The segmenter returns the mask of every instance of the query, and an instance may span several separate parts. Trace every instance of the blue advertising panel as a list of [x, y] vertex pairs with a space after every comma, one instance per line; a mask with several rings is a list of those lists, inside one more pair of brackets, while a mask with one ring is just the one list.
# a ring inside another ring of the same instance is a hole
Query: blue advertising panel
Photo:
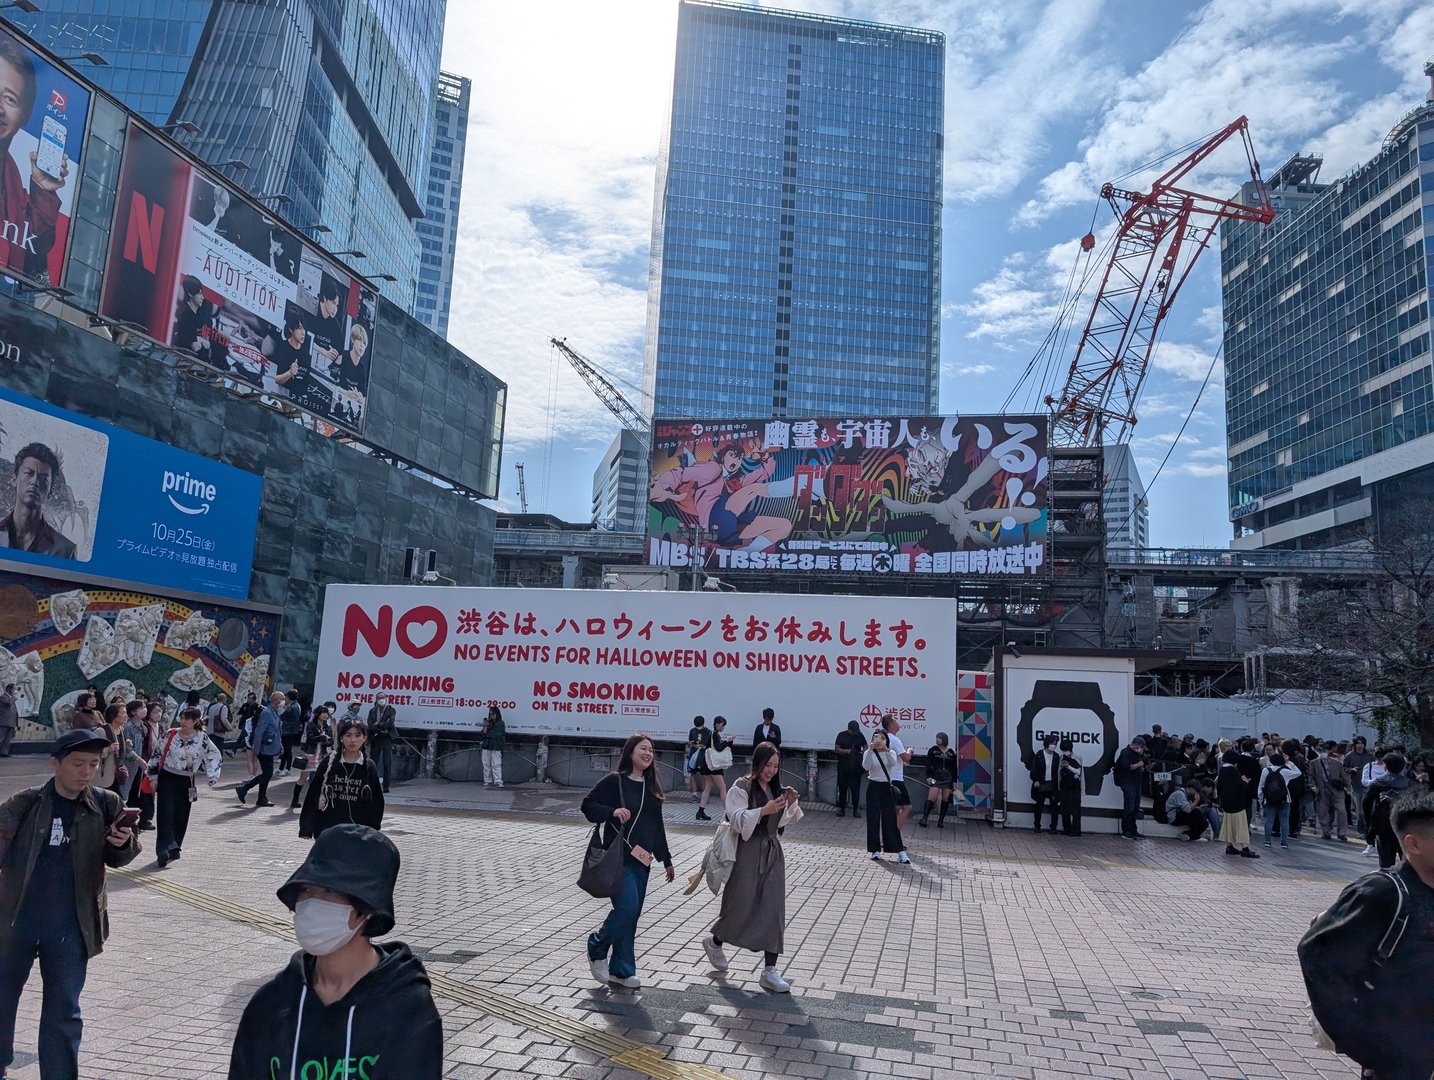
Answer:
[[0, 29], [0, 182], [5, 196], [0, 218], [0, 269], [8, 269], [45, 284], [61, 283], [91, 99], [89, 91], [8, 30]]
[[0, 387], [0, 561], [69, 570], [183, 591], [247, 599], [262, 478]]

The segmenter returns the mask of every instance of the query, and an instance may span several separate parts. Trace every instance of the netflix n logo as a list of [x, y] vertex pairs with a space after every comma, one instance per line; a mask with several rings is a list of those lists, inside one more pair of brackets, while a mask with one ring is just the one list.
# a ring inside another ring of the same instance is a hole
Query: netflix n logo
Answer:
[[130, 211], [124, 239], [123, 260], [130, 263], [138, 261], [149, 274], [158, 273], [160, 244], [165, 214], [165, 206], [150, 201], [138, 190], [131, 193]]

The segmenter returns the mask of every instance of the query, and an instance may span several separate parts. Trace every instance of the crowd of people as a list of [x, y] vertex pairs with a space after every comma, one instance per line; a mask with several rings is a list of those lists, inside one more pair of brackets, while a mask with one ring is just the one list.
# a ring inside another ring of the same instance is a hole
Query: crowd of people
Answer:
[[[380, 698], [364, 717], [354, 702], [340, 716], [332, 702], [304, 710], [295, 693], [274, 693], [265, 705], [188, 700], [170, 714], [164, 699], [115, 700], [100, 709], [98, 696], [80, 695], [73, 723], [51, 748], [52, 781], [0, 803], [0, 1080], [11, 1060], [17, 1002], [36, 958], [43, 973], [40, 1056], [43, 1079], [76, 1075], [81, 1028], [78, 1002], [87, 966], [107, 936], [103, 869], [131, 863], [140, 854], [139, 832], [153, 828], [158, 866], [179, 860], [200, 777], [214, 787], [226, 749], [252, 763], [236, 797], [265, 805], [272, 776], [297, 773], [290, 809], [299, 811], [299, 835], [315, 840], [309, 856], [277, 893], [292, 914], [300, 952], [247, 1005], [234, 1040], [230, 1077], [249, 1077], [260, 1068], [292, 1072], [310, 1060], [404, 1061], [401, 1076], [441, 1076], [442, 1029], [421, 963], [403, 943], [372, 941], [392, 930], [399, 853], [380, 830], [388, 777], [371, 746], [373, 729], [394, 730], [395, 710]], [[1136, 836], [1144, 798], [1191, 843], [1218, 836], [1231, 854], [1255, 858], [1249, 823], [1261, 817], [1266, 846], [1316, 827], [1332, 842], [1360, 833], [1383, 870], [1350, 886], [1299, 947], [1317, 1016], [1330, 1045], [1371, 1067], [1370, 1076], [1398, 1080], [1430, 1062], [1430, 1048], [1358, 1044], [1333, 1001], [1370, 1001], [1387, 987], [1387, 973], [1368, 970], [1368, 953], [1419, 983], [1434, 941], [1434, 807], [1426, 759], [1397, 747], [1266, 737], [1208, 743], [1155, 730], [1132, 739], [1115, 758], [1114, 778], [1123, 795], [1122, 835]], [[729, 948], [761, 955], [760, 988], [772, 993], [791, 992], [780, 966], [786, 947], [785, 831], [805, 816], [797, 790], [782, 783], [782, 731], [769, 708], [754, 733], [749, 765], [728, 787], [734, 745], [724, 717], [694, 720], [685, 761], [700, 820], [715, 789], [721, 813], [701, 877], [720, 898], [720, 910], [693, 943], [717, 973], [729, 969]], [[636, 938], [654, 862], [674, 881], [655, 744], [641, 733], [626, 738], [615, 768], [588, 791], [581, 810], [621, 862], [608, 893], [610, 912], [585, 942], [589, 970], [601, 985], [640, 989]], [[887, 714], [868, 738], [855, 721], [837, 735], [838, 815], [860, 817], [864, 785], [868, 858], [911, 862], [902, 835], [915, 809], [904, 769], [916, 759], [925, 765], [919, 827], [943, 827], [954, 798], [957, 758], [944, 732], [921, 754], [903, 743], [899, 718]], [[1029, 762], [1036, 828], [1080, 836], [1082, 762], [1069, 743], [1048, 736]], [[501, 754], [501, 714], [488, 714], [482, 732], [485, 755]], [[501, 761], [485, 756], [485, 781], [501, 784]], [[403, 1031], [391, 1020], [396, 1000], [405, 1003]], [[1427, 1017], [1431, 994], [1423, 989], [1413, 996]], [[1409, 1010], [1408, 997], [1386, 1003], [1395, 1015]]]

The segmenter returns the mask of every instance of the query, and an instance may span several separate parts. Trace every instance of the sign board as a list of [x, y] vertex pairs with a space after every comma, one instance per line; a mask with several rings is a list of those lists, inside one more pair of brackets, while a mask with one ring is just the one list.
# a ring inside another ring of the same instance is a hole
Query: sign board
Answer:
[[0, 164], [3, 211], [0, 215], [0, 272], [7, 268], [48, 286], [61, 284], [91, 100], [90, 92], [11, 32], [0, 27]]
[[[1116, 753], [1134, 737], [1135, 694], [1134, 689], [1135, 660], [1121, 657], [1028, 654], [1020, 657], [1008, 653], [1001, 658], [1002, 691], [1004, 799], [1009, 821], [1011, 811], [1030, 813], [1033, 806], [1028, 766], [1048, 733], [1073, 741], [1073, 752], [1083, 766], [1082, 811], [1100, 808], [1119, 810], [1122, 805], [1121, 790], [1115, 786], [1112, 773]], [[1087, 819], [1087, 828], [1097, 826], [1098, 819]]]
[[694, 716], [724, 715], [739, 745], [748, 747], [764, 706], [774, 708], [785, 748], [827, 748], [850, 719], [874, 728], [885, 711], [899, 714], [908, 746], [925, 748], [938, 731], [953, 732], [956, 713], [956, 602], [946, 599], [348, 585], [327, 586], [314, 690], [317, 700], [370, 702], [381, 691], [396, 705], [400, 727], [477, 731], [490, 704], [500, 707], [509, 731], [613, 739], [640, 731], [662, 740], [684, 741]]
[[1039, 416], [799, 418], [795, 420], [661, 419], [654, 420], [647, 532], [647, 561], [654, 565], [689, 566], [696, 557], [707, 570], [758, 570], [799, 576], [820, 573], [1029, 577], [1046, 573], [1048, 458], [1046, 417]]
[[69, 570], [172, 589], [245, 599], [248, 595], [262, 478], [0, 387], [0, 562]]
[[218, 370], [310, 412], [325, 422], [357, 433], [362, 431], [367, 399], [376, 302], [375, 292], [214, 176], [181, 156], [133, 121], [128, 128], [99, 313], [139, 327], [156, 340], [191, 353]]

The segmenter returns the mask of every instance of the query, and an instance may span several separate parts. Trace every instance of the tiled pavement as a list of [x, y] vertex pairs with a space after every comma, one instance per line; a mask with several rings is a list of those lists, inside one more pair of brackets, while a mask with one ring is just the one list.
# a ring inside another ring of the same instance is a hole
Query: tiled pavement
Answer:
[[[490, 792], [474, 785], [414, 784], [396, 790], [387, 830], [404, 854], [396, 935], [416, 947], [433, 973], [445, 1024], [449, 1076], [459, 1080], [524, 1076], [941, 1077], [1351, 1077], [1357, 1070], [1312, 1044], [1293, 946], [1301, 930], [1345, 882], [1371, 866], [1356, 849], [1308, 839], [1258, 862], [1230, 859], [1214, 844], [1036, 836], [971, 824], [908, 830], [913, 866], [865, 860], [862, 824], [818, 808], [788, 833], [788, 974], [792, 996], [766, 995], [756, 988], [756, 956], [742, 953], [724, 978], [708, 970], [696, 943], [718, 904], [704, 888], [691, 898], [654, 878], [639, 935], [640, 992], [598, 989], [587, 975], [581, 944], [606, 907], [571, 885], [585, 834], [574, 791], [538, 785]], [[147, 854], [111, 883], [112, 937], [89, 971], [83, 1077], [138, 1078], [223, 1076], [235, 1022], [251, 991], [283, 965], [293, 948], [274, 890], [304, 856], [293, 814], [243, 808], [226, 789], [202, 793], [183, 860], [160, 874]], [[679, 870], [695, 869], [710, 835], [683, 794], [672, 796], [666, 816]], [[0, 797], [45, 773], [43, 758], [0, 762]], [[22, 1004], [17, 1045], [34, 1052], [39, 995], [28, 992]], [[10, 1076], [34, 1080], [39, 1073], [27, 1054]], [[287, 804], [288, 783], [279, 782], [272, 797]]]

